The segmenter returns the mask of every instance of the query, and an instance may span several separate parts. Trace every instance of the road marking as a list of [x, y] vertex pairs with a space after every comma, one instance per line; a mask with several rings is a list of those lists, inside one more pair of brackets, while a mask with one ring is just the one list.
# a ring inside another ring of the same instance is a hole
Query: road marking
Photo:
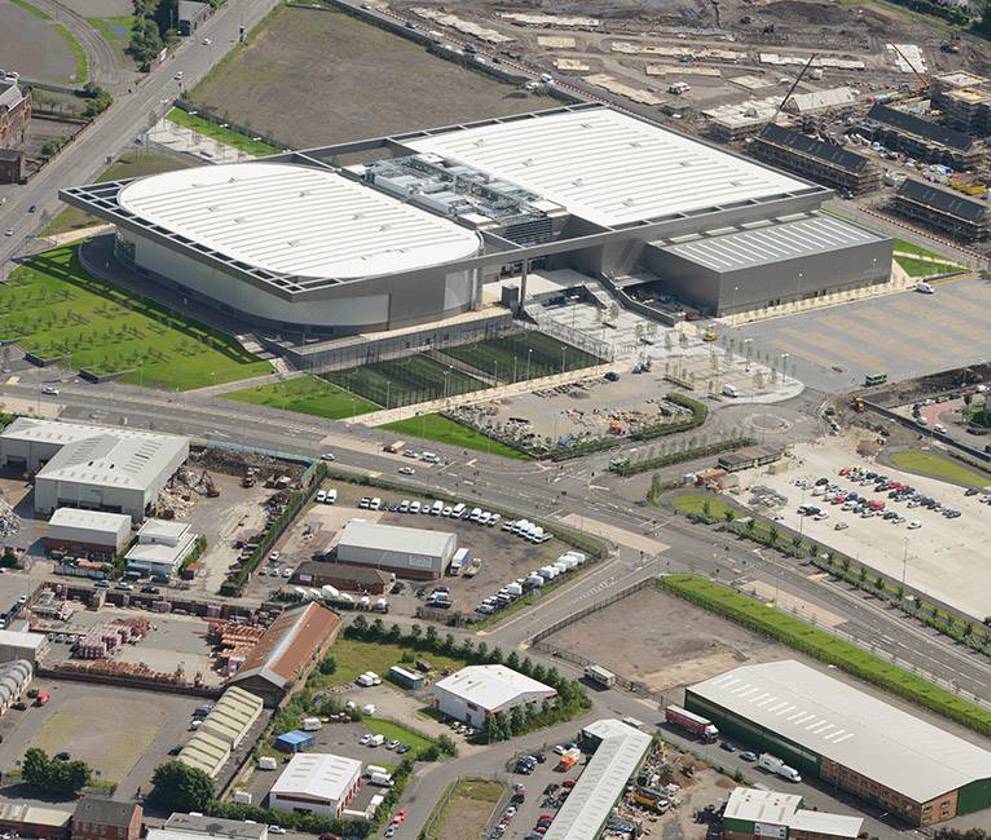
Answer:
[[464, 466], [469, 467], [473, 466], [477, 461], [477, 458], [472, 458], [472, 459], [466, 462], [465, 462]]

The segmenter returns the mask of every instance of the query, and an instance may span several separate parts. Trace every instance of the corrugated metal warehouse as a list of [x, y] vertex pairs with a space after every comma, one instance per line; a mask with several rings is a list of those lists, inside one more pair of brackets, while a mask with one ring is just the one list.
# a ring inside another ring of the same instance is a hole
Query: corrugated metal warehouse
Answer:
[[346, 526], [335, 549], [337, 562], [355, 564], [390, 571], [403, 578], [435, 579], [441, 577], [457, 547], [457, 537], [454, 533], [380, 524], [354, 518]]
[[58, 508], [50, 518], [45, 542], [47, 551], [60, 550], [66, 553], [98, 554], [113, 558], [122, 551], [130, 540], [132, 521], [128, 515], [70, 508]]
[[46, 514], [63, 507], [97, 510], [126, 514], [139, 523], [144, 518], [146, 510], [189, 454], [189, 440], [183, 437], [124, 429], [100, 427], [20, 417], [0, 434], [0, 466], [34, 473], [34, 511]]
[[816, 777], [869, 801], [917, 826], [926, 826], [991, 806], [991, 753], [794, 659], [738, 668], [685, 689], [685, 708], [713, 720], [723, 733], [757, 750], [767, 750], [806, 776]]

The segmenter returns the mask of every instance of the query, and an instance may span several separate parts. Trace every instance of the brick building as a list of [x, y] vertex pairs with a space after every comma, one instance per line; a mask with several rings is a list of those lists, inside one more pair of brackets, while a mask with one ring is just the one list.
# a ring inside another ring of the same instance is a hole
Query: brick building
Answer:
[[71, 840], [138, 840], [141, 835], [143, 810], [141, 805], [133, 802], [115, 801], [93, 797], [85, 797], [78, 802], [71, 822]]
[[32, 108], [31, 92], [20, 85], [18, 74], [0, 70], [0, 183], [18, 182], [24, 177], [24, 155], [22, 149], [27, 140]]

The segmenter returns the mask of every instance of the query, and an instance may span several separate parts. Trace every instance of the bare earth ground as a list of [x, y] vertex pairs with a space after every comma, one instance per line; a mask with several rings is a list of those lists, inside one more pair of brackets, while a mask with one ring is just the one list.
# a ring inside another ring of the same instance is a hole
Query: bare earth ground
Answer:
[[549, 97], [527, 96], [521, 91], [432, 55], [414, 43], [339, 12], [281, 7], [272, 15], [264, 29], [256, 34], [250, 45], [198, 86], [191, 97], [244, 127], [273, 136], [294, 148], [311, 147], [483, 118], [548, 108], [561, 104]]
[[589, 658], [598, 664], [627, 678], [642, 681], [654, 689], [663, 691], [700, 681], [741, 665], [786, 658], [791, 655], [786, 648], [768, 643], [731, 623], [656, 590], [645, 589], [592, 615], [554, 635], [548, 641], [553, 645]]
[[0, 67], [9, 71], [16, 71], [26, 78], [64, 84], [75, 71], [75, 59], [65, 39], [53, 29], [53, 21], [43, 20], [16, 6], [7, 0], [0, 0]]

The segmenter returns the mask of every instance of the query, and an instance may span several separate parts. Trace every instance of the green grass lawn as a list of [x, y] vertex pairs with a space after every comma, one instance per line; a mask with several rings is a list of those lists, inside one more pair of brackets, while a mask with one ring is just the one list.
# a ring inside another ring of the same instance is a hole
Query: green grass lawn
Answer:
[[167, 119], [218, 141], [253, 156], [265, 156], [280, 153], [283, 149], [228, 128], [222, 128], [219, 124], [197, 115], [195, 116], [179, 108], [173, 108], [167, 115]]
[[853, 675], [984, 734], [991, 733], [991, 712], [971, 703], [836, 636], [727, 587], [698, 575], [677, 574], [661, 577], [657, 584], [663, 589], [764, 635], [772, 637], [795, 649], [841, 669]]
[[518, 460], [530, 460], [529, 456], [483, 434], [438, 414], [428, 414], [386, 424], [378, 428], [387, 429], [405, 435], [431, 440], [450, 445], [497, 455]]
[[487, 387], [481, 380], [448, 366], [424, 354], [419, 354], [326, 373], [321, 377], [351, 392], [359, 394], [388, 409], [471, 392]]
[[969, 467], [951, 458], [923, 450], [904, 450], [892, 453], [891, 460], [894, 466], [909, 472], [965, 486], [984, 487], [991, 484], [991, 475], [987, 475]]
[[271, 365], [243, 351], [233, 341], [200, 324], [177, 316], [150, 300], [132, 297], [87, 275], [78, 263], [75, 246], [62, 246], [37, 255], [11, 274], [9, 281], [0, 288], [0, 339], [13, 340], [24, 350], [45, 358], [66, 357], [66, 365], [73, 369], [85, 368], [101, 374], [125, 371], [120, 381], [156, 387], [185, 390], [271, 373]]
[[75, 63], [75, 69], [73, 75], [68, 81], [73, 84], [80, 86], [85, 84], [89, 78], [89, 68], [87, 56], [80, 43], [68, 28], [63, 24], [59, 23], [54, 27], [66, 42], [72, 53]]
[[[334, 674], [324, 676], [315, 671], [311, 681], [314, 690], [334, 685], [351, 684], [360, 674], [370, 670], [378, 674], [383, 680], [383, 684], [395, 685], [385, 678], [390, 667], [401, 664], [402, 654], [408, 650], [398, 645], [362, 641], [342, 638], [336, 641], [332, 650], [337, 666]], [[454, 671], [466, 665], [463, 659], [436, 654], [424, 654], [416, 653], [417, 657], [427, 660], [435, 671]]]
[[893, 260], [912, 278], [923, 278], [929, 276], [946, 274], [960, 271], [961, 267], [955, 264], [913, 259], [909, 257], [895, 256]]
[[[189, 167], [194, 164], [189, 159], [163, 152], [154, 152], [141, 149], [127, 149], [116, 160], [95, 179], [96, 183], [156, 174]], [[43, 229], [41, 236], [51, 236], [104, 223], [101, 219], [94, 217], [75, 207], [66, 207]]]
[[380, 406], [371, 401], [318, 378], [308, 375], [279, 382], [266, 384], [224, 394], [225, 399], [259, 405], [331, 419], [342, 419], [378, 410]]
[[929, 248], [909, 242], [897, 237], [894, 241], [893, 250], [897, 252], [903, 252], [907, 254], [913, 254], [948, 263], [953, 264], [953, 262], [943, 254]]
[[707, 502], [709, 508], [708, 515], [714, 518], [723, 518], [726, 512], [734, 509], [714, 495], [686, 494], [674, 497], [672, 504], [678, 510], [684, 513], [704, 514]]
[[410, 746], [415, 754], [422, 750], [428, 748], [433, 743], [431, 739], [423, 734], [410, 729], [394, 721], [379, 718], [369, 717], [363, 719], [363, 723], [371, 734], [380, 734], [385, 737], [386, 741], [397, 740]]
[[95, 17], [87, 18], [88, 22], [99, 31], [102, 36], [113, 49], [121, 66], [133, 65], [126, 52], [130, 37], [130, 30], [134, 20], [133, 14], [116, 17]]

